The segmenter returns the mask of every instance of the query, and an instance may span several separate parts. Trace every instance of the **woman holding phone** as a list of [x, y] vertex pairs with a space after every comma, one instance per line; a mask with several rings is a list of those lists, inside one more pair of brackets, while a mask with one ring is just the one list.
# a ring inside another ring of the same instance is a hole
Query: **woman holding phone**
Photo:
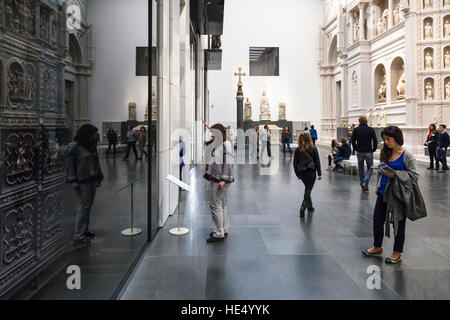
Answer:
[[[381, 255], [383, 251], [382, 247], [384, 232], [384, 226], [386, 222], [386, 217], [390, 215], [387, 211], [388, 206], [386, 202], [385, 193], [389, 184], [396, 176], [396, 172], [401, 171], [408, 171], [408, 177], [417, 181], [418, 173], [414, 156], [403, 147], [404, 141], [402, 131], [397, 126], [389, 126], [382, 131], [381, 136], [384, 141], [384, 146], [381, 151], [380, 158], [381, 163], [379, 167], [379, 184], [376, 191], [377, 197], [374, 211], [373, 222], [373, 229], [374, 243], [373, 248], [362, 251], [363, 255], [368, 256], [374, 256]], [[397, 230], [395, 230], [395, 236], [393, 253], [389, 257], [384, 260], [389, 264], [395, 264], [402, 261], [402, 255], [405, 239], [406, 215], [398, 222]], [[398, 199], [395, 201], [402, 201]]]

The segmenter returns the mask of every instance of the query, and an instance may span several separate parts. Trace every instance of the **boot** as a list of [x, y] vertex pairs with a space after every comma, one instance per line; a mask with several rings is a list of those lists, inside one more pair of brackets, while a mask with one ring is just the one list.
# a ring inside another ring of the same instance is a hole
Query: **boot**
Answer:
[[308, 213], [313, 213], [315, 209], [314, 208], [312, 204], [312, 201], [310, 200], [309, 199], [307, 207]]
[[305, 217], [305, 212], [307, 208], [307, 205], [305, 201], [303, 201], [303, 202], [300, 209], [300, 216], [301, 218]]

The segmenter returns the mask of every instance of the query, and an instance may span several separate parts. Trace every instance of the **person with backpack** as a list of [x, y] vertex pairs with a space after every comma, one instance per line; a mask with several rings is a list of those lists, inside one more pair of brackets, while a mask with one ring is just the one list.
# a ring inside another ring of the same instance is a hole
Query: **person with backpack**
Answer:
[[206, 242], [211, 243], [223, 241], [228, 234], [228, 221], [226, 201], [227, 191], [231, 184], [235, 181], [234, 170], [234, 151], [231, 143], [227, 138], [227, 132], [225, 127], [221, 124], [216, 124], [211, 127], [212, 142], [210, 143], [212, 150], [208, 157], [204, 178], [210, 182], [211, 186], [211, 193], [210, 206], [213, 224], [213, 230]]
[[298, 147], [295, 152], [293, 164], [295, 173], [298, 179], [302, 180], [305, 186], [304, 198], [300, 210], [300, 217], [303, 218], [307, 209], [309, 214], [315, 211], [312, 202], [311, 193], [315, 183], [317, 172], [318, 180], [322, 180], [322, 176], [320, 160], [317, 148], [313, 144], [311, 136], [304, 133], [299, 136]]
[[309, 130], [311, 137], [313, 145], [315, 145], [315, 143], [318, 138], [317, 132], [315, 128], [314, 129], [314, 125], [311, 125], [311, 129]]

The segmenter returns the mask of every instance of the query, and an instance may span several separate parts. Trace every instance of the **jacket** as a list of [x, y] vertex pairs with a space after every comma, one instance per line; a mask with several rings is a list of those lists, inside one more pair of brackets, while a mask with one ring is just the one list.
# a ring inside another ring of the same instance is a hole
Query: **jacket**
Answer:
[[351, 138], [351, 142], [354, 150], [358, 152], [367, 153], [372, 153], [376, 151], [378, 143], [374, 129], [366, 124], [364, 124], [354, 128], [353, 133]]
[[438, 145], [436, 145], [440, 148], [448, 148], [450, 144], [450, 139], [449, 134], [445, 131], [443, 132], [441, 132], [438, 137]]
[[227, 183], [231, 183], [235, 181], [234, 170], [234, 155], [232, 145], [227, 139], [222, 145], [226, 148], [221, 147], [217, 149], [213, 150], [212, 154], [207, 161], [207, 168], [204, 176], [207, 180], [216, 182], [223, 181]]
[[127, 131], [127, 142], [133, 143], [131, 142], [136, 142], [136, 141], [138, 138], [138, 133], [134, 130], [129, 130], [131, 131]]
[[312, 140], [317, 140], [317, 133], [316, 129], [311, 129], [309, 130]]
[[[307, 166], [312, 162], [310, 158], [304, 152], [297, 148], [294, 155], [294, 159], [293, 164], [295, 173], [298, 178], [300, 178], [300, 174], [304, 171], [312, 168]], [[310, 155], [313, 160], [314, 170], [317, 171], [318, 176], [322, 176], [320, 160], [317, 148], [315, 146], [311, 146], [306, 152]]]
[[138, 142], [141, 143], [146, 143], [147, 139], [147, 133], [141, 132], [139, 132], [138, 137]]
[[430, 131], [427, 136], [427, 138], [426, 142], [429, 142], [428, 147], [435, 149], [437, 146], [439, 135], [440, 134], [436, 131], [433, 133]]
[[117, 144], [118, 140], [118, 139], [117, 135], [115, 131], [110, 132], [109, 130], [107, 134], [107, 139], [109, 143], [116, 144]]
[[405, 150], [404, 157], [405, 171], [399, 170], [395, 170], [395, 177], [389, 180], [383, 195], [383, 201], [387, 204], [386, 215], [385, 233], [387, 237], [390, 237], [390, 224], [392, 223], [394, 227], [394, 235], [397, 235], [399, 222], [406, 217], [411, 220], [414, 221], [427, 216], [427, 212], [425, 204], [418, 185], [418, 179], [419, 175], [414, 156], [409, 152]]
[[285, 143], [290, 142], [291, 138], [290, 133], [286, 132], [287, 131], [283, 131], [282, 134], [282, 143]]
[[66, 178], [69, 183], [74, 182], [84, 182], [88, 180], [94, 179], [98, 182], [101, 182], [104, 178], [104, 176], [101, 169], [97, 152], [92, 152], [80, 145], [76, 142], [72, 142], [68, 147], [63, 157], [64, 157], [66, 170]]
[[341, 144], [337, 149], [337, 157], [341, 157], [347, 160], [349, 159], [351, 155], [351, 151], [350, 146], [348, 143], [347, 145]]

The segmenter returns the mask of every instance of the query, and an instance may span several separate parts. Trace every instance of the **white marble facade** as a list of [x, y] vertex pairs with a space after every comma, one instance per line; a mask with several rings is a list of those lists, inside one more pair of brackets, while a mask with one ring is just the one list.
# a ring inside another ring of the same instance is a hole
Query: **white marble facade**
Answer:
[[322, 141], [329, 142], [336, 134], [336, 128], [342, 123], [358, 123], [358, 118], [362, 115], [369, 115], [373, 119], [384, 119], [373, 123], [375, 127], [383, 124], [396, 125], [402, 128], [405, 134], [405, 145], [418, 155], [424, 155], [423, 143], [429, 123], [450, 123], [450, 97], [446, 92], [450, 92], [450, 55], [446, 58], [446, 53], [450, 51], [450, 1], [444, 0], [425, 1], [421, 0], [326, 0], [324, 10], [324, 20], [320, 33], [320, 50], [319, 61], [321, 72], [323, 90]]

